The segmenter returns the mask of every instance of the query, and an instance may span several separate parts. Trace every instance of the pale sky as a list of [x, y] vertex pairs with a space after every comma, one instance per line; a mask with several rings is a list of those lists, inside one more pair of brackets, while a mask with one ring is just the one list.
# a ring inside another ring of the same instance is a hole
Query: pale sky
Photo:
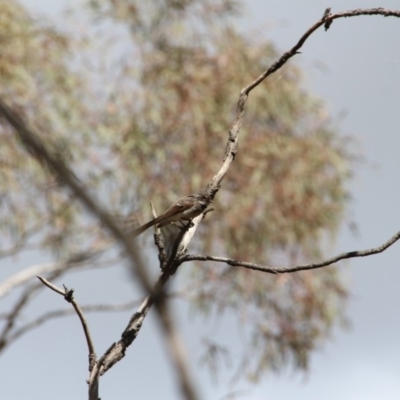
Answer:
[[[355, 237], [344, 227], [332, 254], [378, 246], [400, 229], [400, 192], [398, 181], [400, 166], [400, 19], [374, 16], [335, 21], [328, 32], [319, 31], [309, 40], [296, 60], [303, 67], [309, 89], [324, 99], [334, 119], [345, 113], [345, 117], [339, 123], [341, 132], [354, 135], [367, 162], [359, 166], [351, 188], [354, 199], [351, 210], [361, 235]], [[384, 253], [339, 265], [348, 278], [352, 294], [348, 314], [352, 323], [351, 330], [337, 332], [334, 339], [313, 356], [310, 373], [306, 377], [293, 374], [272, 375], [253, 387], [243, 381], [233, 386], [223, 374], [218, 385], [209, 379], [209, 374], [194, 361], [192, 367], [203, 399], [218, 400], [231, 391], [238, 391], [237, 399], [256, 400], [298, 400], [398, 400], [400, 396], [400, 318], [398, 306], [400, 299], [400, 242]], [[67, 318], [49, 323], [15, 343], [0, 359], [1, 397], [8, 400], [27, 398], [67, 400], [86, 397], [87, 359], [84, 338], [76, 318]], [[154, 319], [150, 316], [125, 358], [101, 379], [100, 392], [103, 399], [179, 399], [179, 394]], [[294, 45], [302, 33], [323, 14], [325, 8], [331, 4], [334, 12], [357, 8], [378, 7], [400, 9], [399, 0], [337, 0], [329, 4], [316, 0], [282, 0], [270, 1], [254, 0], [247, 2], [249, 9], [242, 29], [257, 29], [283, 51]], [[110, 273], [105, 273], [88, 274], [85, 279], [72, 274], [70, 284], [82, 295], [84, 303], [93, 303], [94, 296], [107, 295], [122, 301], [132, 289], [121, 271]], [[127, 314], [103, 316], [90, 315], [89, 320], [99, 354], [106, 349], [126, 324]], [[189, 317], [186, 307], [178, 306], [179, 319], [190, 358], [196, 360], [199, 355], [192, 333], [205, 322]], [[37, 12], [61, 18], [60, 10], [69, 2], [58, 0], [24, 0], [24, 4]], [[56, 307], [64, 307], [63, 301], [51, 292], [39, 297], [39, 303], [51, 302]], [[97, 279], [90, 293], [86, 289], [90, 279]], [[231, 330], [221, 326], [219, 333]], [[32, 260], [22, 260], [28, 267]]]

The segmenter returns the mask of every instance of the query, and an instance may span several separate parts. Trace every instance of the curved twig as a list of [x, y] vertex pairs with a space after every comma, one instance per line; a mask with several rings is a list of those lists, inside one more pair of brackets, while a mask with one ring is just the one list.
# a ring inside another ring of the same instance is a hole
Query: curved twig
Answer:
[[262, 74], [250, 84], [243, 89], [241, 93], [247, 96], [250, 92], [262, 82], [270, 75], [282, 67], [289, 59], [298, 54], [300, 49], [311, 35], [322, 26], [324, 26], [326, 31], [329, 29], [335, 19], [369, 15], [380, 15], [386, 17], [392, 16], [395, 17], [400, 18], [400, 11], [387, 10], [383, 8], [359, 9], [342, 12], [334, 14], [331, 14], [331, 9], [327, 7], [321, 19], [314, 24], [304, 33], [296, 44], [290, 50], [286, 52]]
[[92, 361], [89, 366], [90, 371], [93, 366], [93, 364], [96, 360], [95, 348], [93, 342], [87, 322], [83, 314], [83, 312], [79, 305], [75, 300], [73, 296], [73, 289], [68, 289], [65, 285], [63, 290], [59, 288], [41, 276], [36, 277], [46, 286], [57, 293], [63, 296], [67, 302], [71, 303], [75, 310], [81, 322], [83, 328], [87, 343], [89, 352], [89, 360], [93, 360]]
[[217, 189], [228, 170], [236, 155], [238, 143], [238, 138], [244, 114], [246, 102], [251, 91], [264, 81], [267, 77], [275, 72], [283, 66], [290, 59], [297, 54], [302, 46], [311, 35], [313, 33], [323, 25], [327, 31], [335, 19], [353, 17], [365, 15], [380, 15], [386, 17], [392, 16], [400, 19], [400, 11], [387, 10], [382, 8], [359, 9], [333, 14], [330, 13], [330, 8], [325, 10], [321, 19], [314, 24], [305, 32], [294, 46], [290, 50], [286, 52], [264, 72], [260, 76], [247, 86], [241, 90], [237, 105], [235, 121], [229, 132], [228, 142], [226, 146], [225, 154], [222, 166], [218, 172], [213, 178], [209, 185], [212, 188]]
[[300, 271], [316, 269], [331, 265], [341, 260], [360, 257], [363, 257], [380, 253], [384, 251], [400, 239], [400, 230], [386, 242], [377, 247], [365, 250], [346, 252], [319, 263], [313, 263], [283, 268], [271, 267], [249, 262], [241, 261], [223, 257], [219, 257], [204, 255], [189, 254], [181, 258], [181, 262], [196, 261], [212, 261], [224, 263], [234, 267], [242, 267], [253, 270], [274, 274], [279, 274], [296, 272]]

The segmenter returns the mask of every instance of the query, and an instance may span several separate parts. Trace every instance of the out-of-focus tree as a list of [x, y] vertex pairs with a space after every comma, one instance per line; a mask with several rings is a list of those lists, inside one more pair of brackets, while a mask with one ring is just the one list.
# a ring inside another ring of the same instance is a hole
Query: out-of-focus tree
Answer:
[[[154, 0], [145, 2], [132, 0], [91, 0], [86, 3], [94, 24], [104, 24], [86, 30], [84, 41], [78, 34], [62, 33], [30, 18], [26, 11], [14, 1], [0, 0], [0, 95], [19, 108], [52, 151], [65, 159], [79, 179], [106, 204], [112, 214], [144, 210], [144, 204], [151, 196], [160, 210], [182, 195], [194, 192], [205, 185], [219, 167], [239, 91], [277, 58], [278, 54], [272, 43], [248, 36], [236, 28], [241, 9], [239, 2], [228, 0]], [[323, 103], [304, 88], [300, 69], [291, 63], [253, 92], [247, 109], [237, 157], [214, 203], [215, 210], [205, 219], [195, 243], [199, 251], [278, 265], [319, 258], [324, 254], [324, 243], [331, 242], [344, 218], [349, 195], [345, 187], [351, 175], [350, 139], [339, 135], [329, 118]], [[327, 338], [335, 323], [344, 321], [343, 311], [347, 293], [336, 270], [331, 268], [306, 273], [276, 276], [202, 263], [192, 268], [185, 281], [191, 289], [186, 298], [202, 313], [233, 311], [240, 318], [245, 318], [249, 335], [240, 364], [249, 377], [256, 378], [263, 372], [290, 364], [306, 369], [311, 352]], [[110, 247], [99, 223], [90, 219], [59, 187], [52, 177], [24, 152], [12, 132], [2, 126], [0, 153], [0, 230], [4, 240], [0, 252], [5, 256], [34, 246], [64, 259]], [[219, 346], [209, 337], [208, 359], [212, 365]], [[150, 215], [137, 217], [146, 221]]]

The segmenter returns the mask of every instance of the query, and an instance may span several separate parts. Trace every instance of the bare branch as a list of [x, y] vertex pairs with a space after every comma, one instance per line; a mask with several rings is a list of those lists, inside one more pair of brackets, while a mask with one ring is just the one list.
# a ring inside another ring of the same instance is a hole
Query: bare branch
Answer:
[[163, 288], [170, 277], [170, 273], [165, 269], [160, 275], [151, 294], [147, 296], [137, 310], [132, 316], [127, 326], [123, 332], [120, 340], [112, 345], [98, 361], [97, 365], [97, 369], [92, 371], [91, 377], [96, 374], [102, 375], [116, 363], [120, 361], [125, 355], [126, 350], [136, 338], [141, 328], [143, 322], [148, 312], [154, 303], [156, 299], [161, 293]]
[[[41, 282], [52, 290], [59, 294], [63, 296], [66, 301], [72, 304], [79, 318], [83, 328], [88, 347], [89, 357], [89, 371], [97, 370], [97, 357], [95, 351], [94, 345], [92, 340], [89, 328], [86, 320], [81, 309], [73, 297], [73, 289], [69, 290], [68, 288], [64, 286], [64, 291], [51, 283], [42, 277], [38, 276], [38, 278]], [[89, 400], [99, 400], [99, 388], [98, 375], [94, 378], [89, 385]]]
[[180, 262], [195, 261], [212, 261], [224, 263], [234, 267], [242, 267], [253, 270], [274, 274], [290, 273], [300, 271], [316, 269], [331, 265], [341, 260], [346, 259], [369, 256], [380, 253], [384, 251], [400, 239], [400, 231], [379, 247], [358, 251], [354, 251], [343, 253], [320, 263], [314, 263], [295, 266], [294, 267], [280, 268], [266, 266], [254, 263], [241, 261], [228, 258], [203, 255], [187, 255], [181, 258]]
[[359, 9], [333, 14], [329, 13], [331, 11], [328, 7], [325, 11], [321, 19], [311, 26], [302, 36], [296, 44], [290, 50], [286, 52], [262, 74], [253, 82], [243, 89], [241, 93], [247, 95], [270, 75], [282, 67], [289, 59], [298, 54], [300, 49], [311, 35], [313, 33], [323, 25], [327, 31], [335, 19], [367, 15], [380, 15], [386, 17], [392, 16], [395, 17], [400, 18], [400, 11], [394, 11], [381, 8]]
[[386, 17], [392, 16], [400, 18], [400, 11], [386, 10], [382, 8], [373, 8], [371, 9], [360, 9], [334, 14], [330, 14], [330, 9], [326, 9], [321, 19], [314, 24], [305, 32], [297, 43], [290, 50], [286, 52], [263, 73], [257, 79], [241, 90], [237, 105], [235, 120], [232, 127], [229, 132], [229, 137], [225, 152], [223, 163], [219, 171], [212, 179], [209, 185], [210, 188], [217, 189], [223, 179], [235, 157], [238, 145], [238, 137], [242, 123], [246, 103], [250, 92], [268, 77], [282, 67], [290, 58], [299, 53], [300, 49], [309, 37], [319, 28], [324, 25], [326, 31], [335, 19], [359, 16], [364, 15], [380, 15]]
[[93, 360], [92, 361], [89, 366], [89, 370], [93, 369], [92, 368], [92, 364], [95, 362], [96, 358], [94, 345], [91, 336], [86, 319], [85, 318], [81, 309], [78, 304], [75, 300], [73, 296], [73, 289], [68, 289], [64, 285], [64, 289], [59, 288], [44, 278], [40, 276], [36, 277], [45, 285], [57, 293], [63, 296], [67, 302], [71, 303], [75, 310], [81, 322], [83, 328], [87, 343], [89, 352], [89, 360]]
[[66, 296], [66, 290], [63, 290], [54, 285], [48, 281], [44, 278], [40, 276], [37, 276], [37, 277], [41, 282], [52, 290], [59, 294], [63, 296]]
[[[89, 382], [95, 381], [98, 377], [102, 375], [115, 364], [121, 360], [125, 355], [126, 350], [136, 338], [142, 326], [142, 324], [149, 310], [154, 304], [158, 305], [160, 301], [165, 302], [165, 296], [162, 291], [170, 276], [168, 268], [161, 273], [153, 290], [151, 295], [146, 297], [139, 307], [136, 313], [132, 316], [128, 325], [122, 334], [120, 340], [112, 345], [98, 361], [91, 373]], [[188, 369], [184, 357], [184, 352], [179, 338], [173, 327], [165, 326], [165, 324], [172, 324], [171, 320], [171, 316], [164, 316], [157, 306], [159, 321], [164, 330], [168, 330], [168, 339], [169, 345], [174, 347], [171, 351], [171, 356], [178, 373], [180, 379], [181, 387], [187, 399], [197, 399], [196, 391], [194, 390], [194, 386], [187, 374]], [[164, 321], [166, 317], [169, 321]]]

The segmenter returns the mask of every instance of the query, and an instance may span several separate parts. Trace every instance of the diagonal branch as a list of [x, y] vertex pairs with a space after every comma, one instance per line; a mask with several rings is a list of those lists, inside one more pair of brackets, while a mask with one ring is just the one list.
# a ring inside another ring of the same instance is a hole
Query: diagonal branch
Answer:
[[229, 132], [228, 142], [226, 146], [225, 154], [222, 166], [218, 172], [212, 179], [209, 185], [212, 189], [217, 189], [223, 179], [235, 157], [238, 145], [238, 137], [242, 123], [246, 104], [250, 92], [265, 80], [269, 76], [281, 68], [289, 60], [296, 55], [309, 37], [318, 29], [323, 25], [327, 31], [335, 19], [353, 17], [365, 15], [380, 15], [386, 18], [390, 16], [400, 18], [400, 11], [388, 10], [381, 8], [359, 9], [333, 14], [329, 13], [331, 11], [328, 7], [325, 11], [321, 19], [314, 24], [305, 32], [294, 46], [286, 52], [264, 72], [260, 76], [247, 86], [241, 90], [237, 105], [235, 120]]
[[128, 325], [123, 332], [119, 341], [113, 344], [99, 360], [92, 371], [89, 382], [102, 375], [115, 364], [121, 360], [125, 355], [126, 350], [136, 338], [140, 330], [150, 308], [155, 305], [158, 315], [158, 319], [165, 334], [172, 362], [178, 375], [180, 385], [182, 392], [186, 399], [190, 400], [194, 400], [198, 398], [194, 385], [188, 373], [188, 368], [183, 348], [177, 331], [173, 326], [171, 313], [166, 304], [166, 294], [162, 291], [171, 275], [171, 271], [167, 267], [160, 275], [151, 294], [145, 298], [135, 314], [131, 318]]
[[274, 274], [279, 274], [296, 272], [300, 271], [316, 269], [331, 265], [339, 261], [346, 259], [368, 256], [381, 253], [391, 246], [400, 239], [400, 231], [388, 240], [388, 241], [377, 247], [365, 250], [346, 252], [321, 262], [300, 265], [291, 267], [281, 268], [271, 267], [249, 262], [241, 261], [223, 257], [219, 257], [203, 255], [190, 254], [182, 257], [181, 262], [196, 261], [211, 261], [225, 263], [233, 267], [242, 267], [253, 270]]
[[243, 89], [241, 93], [247, 95], [270, 75], [279, 69], [291, 58], [299, 53], [299, 51], [309, 37], [323, 25], [327, 31], [335, 19], [361, 16], [380, 15], [384, 17], [394, 16], [395, 17], [400, 18], [400, 11], [388, 10], [381, 8], [359, 9], [333, 14], [331, 14], [331, 9], [327, 7], [321, 19], [314, 24], [305, 32], [294, 46], [290, 50], [286, 52], [253, 82]]
[[158, 297], [162, 295], [162, 291], [170, 276], [169, 270], [164, 270], [160, 275], [153, 289], [151, 294], [146, 297], [141, 304], [138, 309], [132, 316], [127, 326], [121, 335], [121, 339], [117, 342], [112, 344], [110, 347], [98, 361], [96, 368], [92, 371], [90, 380], [96, 375], [102, 375], [115, 364], [121, 360], [125, 355], [126, 350], [136, 338], [142, 326], [143, 322], [146, 317], [148, 312], [155, 302]]
[[17, 135], [28, 152], [32, 154], [38, 161], [46, 166], [48, 170], [58, 178], [61, 183], [68, 187], [78, 200], [86, 206], [88, 210], [104, 223], [104, 224], [123, 247], [134, 267], [135, 275], [138, 279], [143, 289], [146, 293], [150, 293], [152, 289], [151, 283], [141, 255], [135, 242], [130, 240], [128, 236], [124, 234], [111, 217], [95, 201], [78, 181], [62, 159], [49, 151], [45, 146], [38, 135], [31, 130], [25, 123], [18, 113], [14, 111], [5, 103], [0, 98], [0, 116], [8, 122], [14, 129]]

